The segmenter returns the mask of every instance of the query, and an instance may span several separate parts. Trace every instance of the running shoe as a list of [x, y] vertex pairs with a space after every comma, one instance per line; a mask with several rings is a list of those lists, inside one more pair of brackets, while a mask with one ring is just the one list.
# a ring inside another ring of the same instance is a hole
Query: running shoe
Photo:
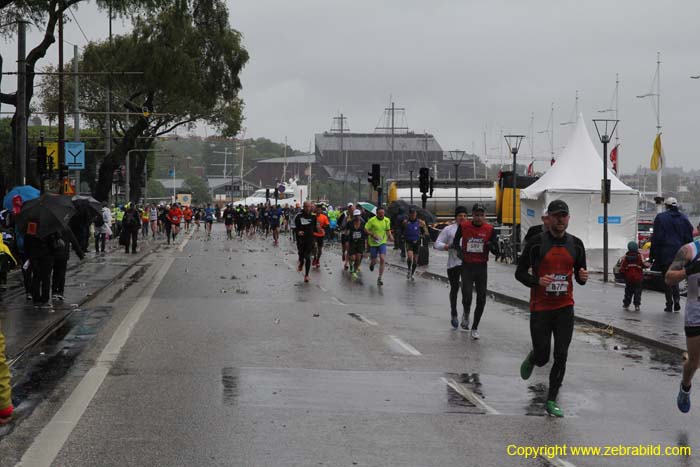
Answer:
[[623, 304], [623, 309], [625, 310], [629, 310], [629, 305]]
[[383, 285], [382, 277], [380, 275], [377, 280], [377, 285], [379, 285], [379, 286]]
[[555, 401], [549, 400], [546, 403], [546, 412], [551, 416], [560, 418], [565, 416], [564, 415], [564, 414], [560, 407], [559, 408]]
[[303, 263], [301, 262], [298, 263], [297, 271], [300, 272], [302, 271], [303, 267]]
[[473, 329], [471, 332], [471, 338], [474, 340], [479, 340], [480, 338], [479, 332], [477, 330]]
[[53, 297], [53, 299], [60, 301], [64, 301], [65, 299], [63, 295], [61, 294], [54, 294]]
[[309, 282], [309, 277], [310, 276], [306, 275], [304, 277], [304, 282], [307, 283]]
[[690, 409], [691, 404], [690, 397], [690, 391], [684, 391], [681, 384], [679, 388], [677, 399], [677, 405], [679, 409], [682, 413], [688, 413]]
[[415, 281], [415, 272], [411, 272], [410, 276], [410, 280], [413, 281]]
[[407, 280], [410, 280], [412, 277], [412, 275], [410, 271], [408, 271], [407, 276]]
[[681, 310], [681, 306], [680, 303], [675, 303], [673, 308], [674, 312], [679, 312]]
[[370, 263], [369, 267], [370, 271], [373, 271], [374, 270], [374, 266], [376, 266], [372, 263]]
[[452, 324], [453, 329], [458, 329], [459, 325], [459, 321], [458, 321], [457, 317], [452, 317], [451, 322], [451, 326]]
[[636, 305], [635, 307], [635, 311], [640, 311], [640, 306]]
[[354, 270], [351, 274], [352, 278], [354, 279], [358, 279], [358, 277], [359, 277], [357, 272], [355, 271]]
[[467, 315], [463, 315], [461, 324], [461, 328], [464, 330], [469, 330], [469, 326], [468, 321], [469, 323], [469, 318]]
[[522, 363], [520, 367], [520, 374], [522, 379], [525, 380], [529, 379], [531, 375], [534, 368], [534, 365], [531, 360], [533, 355], [533, 351], [530, 351], [527, 356]]

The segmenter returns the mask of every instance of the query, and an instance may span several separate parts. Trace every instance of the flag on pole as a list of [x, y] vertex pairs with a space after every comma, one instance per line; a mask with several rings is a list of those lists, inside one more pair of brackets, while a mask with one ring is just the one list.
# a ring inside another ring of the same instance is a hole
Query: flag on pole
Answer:
[[610, 154], [610, 159], [612, 166], [612, 170], [616, 175], [617, 173], [617, 168], [618, 150], [619, 144], [613, 148], [613, 149]]
[[650, 165], [651, 170], [657, 171], [663, 168], [664, 164], [664, 154], [660, 138], [661, 134], [657, 134], [656, 138], [654, 142], [653, 149]]
[[533, 176], [534, 174], [534, 161], [531, 161], [527, 168], [527, 175], [529, 176]]

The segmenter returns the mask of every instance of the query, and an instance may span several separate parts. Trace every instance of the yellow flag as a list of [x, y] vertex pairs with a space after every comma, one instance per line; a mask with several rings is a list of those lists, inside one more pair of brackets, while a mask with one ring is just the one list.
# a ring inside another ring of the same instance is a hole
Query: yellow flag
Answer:
[[664, 154], [663, 149], [661, 143], [660, 134], [658, 134], [654, 142], [652, 155], [650, 165], [651, 170], [657, 171], [663, 168], [664, 162]]

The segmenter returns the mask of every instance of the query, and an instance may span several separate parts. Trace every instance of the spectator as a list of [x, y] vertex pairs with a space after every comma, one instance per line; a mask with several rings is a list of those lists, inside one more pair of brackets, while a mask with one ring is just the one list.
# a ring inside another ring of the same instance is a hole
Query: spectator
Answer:
[[5, 354], [5, 338], [0, 328], [0, 425], [4, 425], [10, 422], [13, 414], [13, 408], [11, 396], [10, 373]]
[[133, 203], [130, 203], [125, 206], [124, 214], [122, 220], [122, 230], [119, 243], [125, 247], [125, 251], [128, 255], [131, 246], [131, 253], [135, 255], [137, 247], [138, 236], [141, 229], [141, 217], [139, 212], [136, 208]]
[[101, 215], [96, 215], [94, 219], [95, 233], [95, 251], [96, 253], [105, 251], [105, 244], [107, 236], [111, 236], [112, 234], [111, 226], [112, 222], [112, 215], [110, 210], [105, 203], [103, 204], [102, 213]]
[[623, 303], [623, 308], [627, 310], [633, 301], [635, 308], [635, 312], [640, 310], [642, 290], [643, 274], [644, 262], [638, 250], [638, 244], [632, 240], [628, 244], [628, 250], [619, 268], [625, 279], [625, 287]]
[[58, 242], [57, 248], [52, 251], [53, 257], [52, 292], [52, 297], [54, 300], [63, 301], [64, 299], [65, 280], [70, 253], [71, 244], [78, 257], [82, 260], [84, 256], [81, 246], [71, 230], [65, 230], [61, 233], [62, 243]]
[[[693, 241], [693, 227], [687, 217], [678, 210], [677, 199], [670, 197], [665, 200], [666, 210], [655, 217], [651, 241], [650, 260], [654, 261], [654, 269], [660, 271], [664, 278], [678, 250], [684, 245]], [[665, 312], [671, 312], [673, 306], [673, 311], [679, 312], [681, 308], [680, 303], [680, 292], [677, 284], [670, 286], [664, 282], [664, 290], [666, 298]]]

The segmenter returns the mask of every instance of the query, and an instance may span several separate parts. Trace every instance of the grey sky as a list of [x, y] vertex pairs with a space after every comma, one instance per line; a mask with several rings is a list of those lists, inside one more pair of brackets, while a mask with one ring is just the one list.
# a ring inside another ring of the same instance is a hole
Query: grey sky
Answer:
[[[528, 133], [531, 112], [535, 112], [535, 130], [545, 130], [552, 101], [555, 106], [555, 147], [565, 144], [570, 128], [558, 124], [573, 117], [575, 90], [580, 94], [579, 111], [583, 113], [592, 136], [596, 134], [590, 119], [601, 117], [597, 110], [611, 106], [616, 71], [620, 73], [621, 163], [623, 172], [633, 171], [640, 164], [648, 166], [656, 124], [650, 100], [634, 97], [649, 91], [655, 70], [656, 51], [662, 52], [662, 109], [663, 143], [669, 165], [700, 169], [694, 135], [700, 119], [696, 110], [700, 101], [700, 80], [690, 80], [689, 75], [700, 74], [698, 18], [700, 14], [700, 2], [688, 0], [670, 2], [629, 0], [546, 1], [360, 0], [349, 2], [321, 0], [228, 0], [232, 25], [243, 33], [251, 59], [243, 75], [247, 135], [282, 140], [286, 135], [294, 148], [308, 149], [313, 133], [331, 128], [332, 117], [343, 111], [352, 131], [373, 131], [392, 95], [397, 105], [405, 108], [409, 128], [434, 133], [445, 149], [471, 149], [473, 143], [479, 156], [483, 156], [483, 130], [488, 126], [487, 147], [498, 147], [500, 131]], [[75, 13], [89, 39], [106, 36], [106, 17], [89, 6]], [[549, 145], [546, 135], [535, 135], [536, 167], [545, 168]], [[66, 39], [81, 46], [86, 42], [74, 23], [66, 27]], [[14, 59], [14, 42], [2, 45], [6, 68]], [[497, 150], [489, 150], [489, 162], [500, 161]], [[15, 86], [6, 76], [2, 87], [6, 92]], [[530, 148], [525, 142], [521, 154], [527, 162]], [[117, 32], [129, 26], [116, 24]]]

